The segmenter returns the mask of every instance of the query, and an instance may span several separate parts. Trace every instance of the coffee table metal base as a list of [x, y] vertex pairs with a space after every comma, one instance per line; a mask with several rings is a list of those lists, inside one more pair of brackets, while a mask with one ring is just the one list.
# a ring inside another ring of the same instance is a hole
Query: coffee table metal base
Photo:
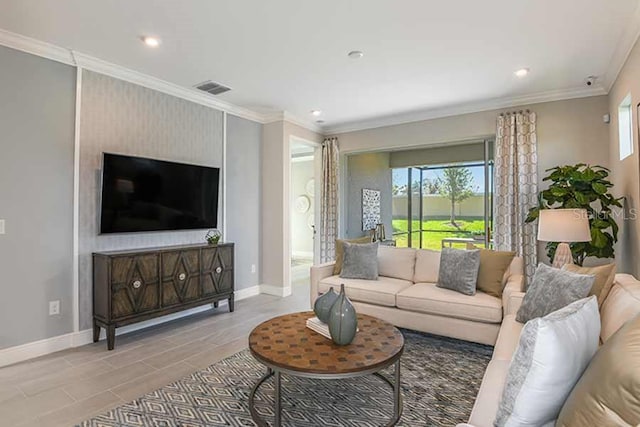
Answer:
[[[372, 374], [381, 379], [390, 386], [393, 392], [393, 415], [385, 427], [395, 426], [401, 417], [403, 406], [401, 391], [400, 368], [400, 357], [395, 363], [393, 383], [385, 376], [379, 372], [361, 372], [349, 375], [342, 374], [333, 376], [324, 374], [315, 375], [308, 373], [300, 373], [287, 370], [285, 373], [296, 376], [315, 379], [340, 379], [358, 377], [368, 374]], [[273, 427], [280, 427], [282, 416], [281, 404], [282, 396], [281, 377], [282, 373], [281, 370], [269, 367], [266, 374], [254, 385], [249, 395], [248, 404], [253, 421], [260, 427], [269, 427], [270, 425], [260, 416], [255, 408], [255, 394], [261, 385], [267, 380], [273, 376], [274, 378], [274, 398], [275, 402]]]

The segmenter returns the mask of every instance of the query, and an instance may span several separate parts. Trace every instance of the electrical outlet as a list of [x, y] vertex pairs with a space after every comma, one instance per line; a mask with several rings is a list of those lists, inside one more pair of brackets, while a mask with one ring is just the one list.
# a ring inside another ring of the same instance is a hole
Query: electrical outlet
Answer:
[[5, 233], [5, 221], [4, 219], [0, 219], [0, 235], [6, 234]]
[[251, 266], [251, 273], [256, 273], [256, 266], [257, 265], [253, 264]]
[[49, 315], [56, 315], [60, 314], [60, 301], [58, 300], [54, 300], [56, 301], [50, 301], [49, 304]]

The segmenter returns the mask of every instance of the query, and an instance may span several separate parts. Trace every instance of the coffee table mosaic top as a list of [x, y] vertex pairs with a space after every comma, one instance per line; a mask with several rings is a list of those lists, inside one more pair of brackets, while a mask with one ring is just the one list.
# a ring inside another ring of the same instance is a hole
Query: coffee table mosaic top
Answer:
[[306, 327], [306, 320], [316, 315], [310, 311], [276, 317], [257, 326], [249, 335], [249, 347], [254, 357], [269, 367], [280, 369], [313, 374], [326, 374], [331, 375], [348, 374], [375, 370], [387, 366], [401, 356], [404, 346], [404, 338], [401, 332], [392, 325], [382, 320], [363, 314], [358, 314], [358, 331], [353, 342], [346, 346], [335, 345], [332, 341]]

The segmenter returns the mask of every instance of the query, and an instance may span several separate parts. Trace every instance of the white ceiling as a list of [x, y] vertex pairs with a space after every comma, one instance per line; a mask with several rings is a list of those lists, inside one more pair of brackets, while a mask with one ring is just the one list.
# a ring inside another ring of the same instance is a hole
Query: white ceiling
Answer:
[[[420, 111], [427, 112], [496, 99], [544, 99], [547, 95], [574, 96], [606, 92], [637, 35], [638, 0], [316, 0], [134, 0], [89, 1], [85, 0], [0, 0], [0, 28], [93, 56], [186, 87], [211, 79], [234, 88], [219, 99], [265, 114], [284, 111], [312, 123], [311, 109], [322, 109], [325, 129], [334, 130], [359, 122]], [[138, 40], [141, 35], [158, 35], [162, 40], [161, 48], [149, 49]], [[521, 67], [531, 68], [530, 76], [518, 80], [512, 72]], [[597, 85], [587, 90], [584, 79], [590, 75], [600, 76]], [[350, 50], [363, 50], [366, 56], [354, 61], [346, 57]]]

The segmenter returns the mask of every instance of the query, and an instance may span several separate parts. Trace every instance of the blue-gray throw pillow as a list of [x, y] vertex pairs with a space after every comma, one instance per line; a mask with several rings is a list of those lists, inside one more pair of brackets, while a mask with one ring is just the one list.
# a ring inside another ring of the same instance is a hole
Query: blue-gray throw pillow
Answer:
[[596, 277], [592, 275], [584, 275], [554, 268], [541, 263], [537, 268], [532, 281], [525, 294], [522, 304], [517, 313], [516, 318], [518, 322], [523, 323], [536, 318], [545, 316], [589, 295]]
[[476, 249], [472, 250], [462, 250], [451, 248], [443, 248], [440, 259], [439, 273], [437, 287], [453, 290], [466, 295], [475, 295], [477, 279], [480, 263], [480, 251]]
[[378, 248], [378, 242], [373, 243], [359, 244], [344, 242], [344, 256], [342, 269], [340, 275], [341, 278], [353, 279], [378, 280], [378, 260], [377, 256]]

